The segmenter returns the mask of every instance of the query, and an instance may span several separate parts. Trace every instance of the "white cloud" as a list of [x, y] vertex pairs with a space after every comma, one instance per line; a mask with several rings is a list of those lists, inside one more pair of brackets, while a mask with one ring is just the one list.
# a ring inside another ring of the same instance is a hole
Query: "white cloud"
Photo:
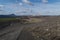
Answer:
[[47, 5], [40, 4], [40, 9], [41, 15], [60, 15], [60, 3], [56, 2], [58, 3], [49, 4], [45, 4]]
[[0, 9], [2, 7], [4, 7], [4, 5], [0, 5]]
[[26, 0], [21, 0], [26, 3], [30, 3], [30, 1]]
[[43, 3], [47, 3], [49, 1], [47, 0], [42, 0]]
[[28, 0], [21, 0], [25, 3], [30, 3], [30, 1]]
[[22, 2], [27, 3], [25, 4], [34, 5], [28, 0], [22, 0]]
[[24, 4], [20, 3], [18, 4], [21, 6]]
[[4, 5], [0, 5], [0, 12], [3, 12], [4, 10]]

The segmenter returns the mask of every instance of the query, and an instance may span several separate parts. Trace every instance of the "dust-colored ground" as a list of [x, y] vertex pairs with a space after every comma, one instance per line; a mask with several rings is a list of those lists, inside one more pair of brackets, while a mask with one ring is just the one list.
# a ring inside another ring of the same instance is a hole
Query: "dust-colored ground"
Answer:
[[[10, 26], [0, 30], [0, 40], [60, 40], [60, 17], [41, 17], [37, 19], [33, 22], [34, 21], [30, 21], [29, 23], [25, 24], [15, 23], [14, 25], [14, 23], [10, 25]], [[35, 22], [36, 20], [41, 20], [38, 22], [39, 21]], [[34, 17], [34, 19], [35, 19], [35, 18]], [[30, 23], [30, 22], [31, 22], [32, 23]]]
[[[35, 24], [32, 24], [31, 27], [28, 27], [24, 30], [31, 33], [34, 38], [34, 40], [60, 40], [60, 17], [44, 17], [39, 19], [43, 20], [37, 23], [35, 21]], [[29, 24], [29, 26], [30, 26], [30, 25]], [[36, 26], [33, 26], [34, 25]]]

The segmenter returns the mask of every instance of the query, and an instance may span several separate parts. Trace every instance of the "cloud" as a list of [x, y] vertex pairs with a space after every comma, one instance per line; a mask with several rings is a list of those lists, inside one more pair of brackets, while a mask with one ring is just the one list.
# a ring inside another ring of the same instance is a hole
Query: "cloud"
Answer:
[[24, 3], [19, 3], [20, 6], [24, 5], [22, 4]]
[[3, 12], [4, 10], [4, 5], [0, 5], [0, 12]]
[[28, 9], [25, 8], [21, 10], [16, 10], [15, 13], [28, 13], [32, 10]]
[[27, 3], [25, 4], [34, 5], [28, 0], [22, 0], [22, 2]]
[[19, 4], [18, 0], [16, 0], [16, 4], [17, 2], [21, 7], [23, 4], [21, 1]]
[[26, 3], [30, 3], [30, 1], [26, 0], [21, 0]]
[[60, 3], [58, 2], [54, 3], [45, 5], [41, 4], [40, 5], [40, 9], [41, 15], [60, 15]]
[[4, 7], [4, 5], [0, 5], [0, 9], [2, 7]]
[[47, 3], [49, 1], [47, 0], [42, 0], [42, 3]]

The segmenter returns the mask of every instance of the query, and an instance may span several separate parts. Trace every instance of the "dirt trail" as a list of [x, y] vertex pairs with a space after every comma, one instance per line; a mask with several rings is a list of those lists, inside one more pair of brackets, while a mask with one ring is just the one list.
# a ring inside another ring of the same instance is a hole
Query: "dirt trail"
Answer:
[[[17, 24], [12, 24], [11, 26], [4, 28], [0, 30], [0, 40], [26, 40], [30, 39], [33, 40], [33, 39], [30, 33], [29, 32], [25, 32], [21, 33], [23, 31], [24, 27], [28, 28], [27, 27], [33, 27], [37, 25], [35, 24], [25, 24], [15, 23]], [[31, 26], [29, 26], [29, 25], [30, 25]], [[29, 36], [29, 37], [28, 38], [28, 36]]]
[[23, 29], [25, 27], [22, 27], [19, 23], [15, 23], [17, 24], [14, 24], [10, 26], [0, 30], [0, 40], [16, 40], [16, 39], [20, 33]]

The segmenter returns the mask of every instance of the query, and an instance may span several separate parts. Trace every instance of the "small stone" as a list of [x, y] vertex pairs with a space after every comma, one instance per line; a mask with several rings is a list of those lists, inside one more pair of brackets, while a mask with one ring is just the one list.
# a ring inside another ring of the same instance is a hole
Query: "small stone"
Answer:
[[41, 40], [43, 40], [42, 38]]
[[36, 37], [39, 38], [39, 36]]
[[46, 29], [47, 32], [49, 29]]

